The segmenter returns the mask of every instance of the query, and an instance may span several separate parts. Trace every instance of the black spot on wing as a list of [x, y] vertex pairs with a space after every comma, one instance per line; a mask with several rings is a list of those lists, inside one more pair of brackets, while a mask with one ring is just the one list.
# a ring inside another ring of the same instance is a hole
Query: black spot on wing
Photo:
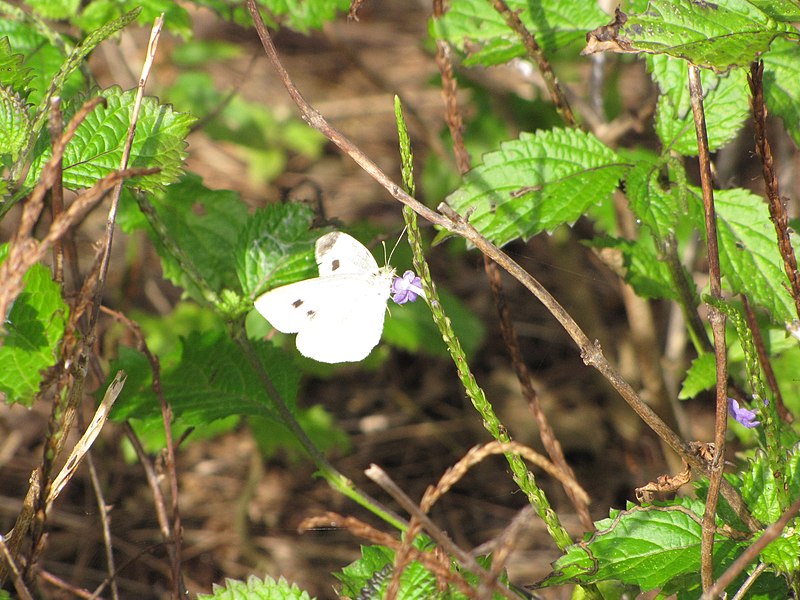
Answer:
[[316, 311], [312, 310], [310, 310], [306, 313], [309, 318], [313, 318], [316, 314]]
[[331, 264], [331, 270], [334, 271], [338, 270], [340, 267], [340, 263], [339, 259], [334, 259]]
[[303, 304], [303, 300], [301, 299], [296, 299], [292, 304], [292, 305], [294, 308], [298, 308]]

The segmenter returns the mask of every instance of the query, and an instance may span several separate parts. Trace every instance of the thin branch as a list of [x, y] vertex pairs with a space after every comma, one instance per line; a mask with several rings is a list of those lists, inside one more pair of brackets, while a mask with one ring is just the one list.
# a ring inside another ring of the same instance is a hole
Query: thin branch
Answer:
[[[477, 575], [483, 580], [490, 580], [490, 573], [479, 565], [470, 553], [464, 551], [455, 544], [446, 533], [439, 528], [421, 508], [417, 506], [381, 468], [373, 464], [364, 472], [368, 477], [382, 488], [398, 502], [402, 508], [412, 515], [414, 519], [421, 523], [430, 536], [451, 556], [455, 558], [467, 569]], [[513, 600], [517, 597], [503, 586], [498, 584], [493, 589], [508, 598]]]
[[493, 7], [504, 19], [509, 28], [513, 30], [520, 38], [530, 58], [536, 63], [543, 78], [552, 102], [566, 124], [571, 127], [577, 127], [577, 122], [571, 108], [568, 100], [561, 88], [560, 84], [543, 52], [533, 36], [521, 21], [518, 14], [510, 9], [504, 0], [489, 0]]
[[112, 540], [110, 519], [109, 514], [111, 506], [106, 503], [100, 480], [97, 473], [91, 452], [86, 455], [86, 462], [93, 490], [98, 506], [98, 517], [101, 523], [103, 538], [103, 543], [106, 565], [106, 570], [110, 579], [111, 591], [113, 600], [119, 600], [119, 591], [117, 582], [113, 575], [115, 568], [115, 564]]
[[97, 409], [93, 418], [80, 440], [76, 444], [58, 476], [54, 479], [48, 495], [45, 509], [48, 513], [55, 500], [75, 473], [93, 443], [102, 429], [113, 406], [125, 383], [126, 377], [124, 371], [119, 371], [108, 388], [100, 405]]
[[25, 585], [20, 571], [5, 540], [4, 536], [0, 533], [0, 553], [2, 554], [3, 562], [9, 572], [10, 572], [15, 589], [17, 593], [22, 600], [33, 600], [33, 597]]
[[[727, 359], [725, 333], [725, 315], [712, 305], [709, 309], [709, 319], [712, 329], [716, 362], [715, 453], [710, 465], [709, 484], [703, 520], [701, 544], [701, 578], [703, 589], [707, 589], [713, 584], [713, 549], [716, 513], [724, 464], [725, 438], [727, 427]], [[710, 157], [703, 103], [703, 94], [699, 67], [690, 64], [688, 70], [690, 97], [697, 138], [698, 154], [704, 209], [711, 296], [716, 300], [722, 300], [721, 277]]]
[[784, 266], [789, 282], [798, 318], [800, 318], [800, 274], [798, 270], [796, 255], [791, 243], [788, 216], [780, 196], [778, 180], [770, 145], [766, 131], [767, 108], [764, 102], [763, 87], [763, 62], [757, 61], [752, 64], [748, 80], [752, 94], [752, 105], [756, 154], [761, 159], [762, 171], [770, 215], [776, 231], [779, 250], [784, 262]]

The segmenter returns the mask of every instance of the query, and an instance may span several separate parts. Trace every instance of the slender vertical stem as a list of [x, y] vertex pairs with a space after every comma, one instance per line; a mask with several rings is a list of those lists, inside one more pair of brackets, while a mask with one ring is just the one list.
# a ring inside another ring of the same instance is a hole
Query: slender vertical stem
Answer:
[[[725, 328], [726, 315], [712, 305], [709, 309], [709, 319], [712, 329], [716, 362], [715, 452], [710, 467], [708, 493], [703, 521], [701, 548], [701, 580], [704, 591], [713, 586], [713, 545], [716, 528], [715, 520], [724, 463], [725, 439], [727, 424], [727, 366]], [[715, 300], [722, 300], [721, 279], [710, 157], [703, 103], [703, 94], [699, 68], [691, 64], [688, 71], [690, 96], [698, 143], [698, 153], [704, 210], [711, 295]]]

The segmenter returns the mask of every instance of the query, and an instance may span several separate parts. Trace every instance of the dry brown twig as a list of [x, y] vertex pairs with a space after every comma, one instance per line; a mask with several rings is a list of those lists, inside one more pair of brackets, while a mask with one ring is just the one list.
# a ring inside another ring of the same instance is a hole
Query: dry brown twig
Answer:
[[[247, 4], [263, 47], [289, 94], [300, 110], [302, 118], [340, 148], [377, 182], [385, 188], [394, 199], [409, 207], [426, 220], [468, 240], [480, 251], [496, 262], [535, 296], [562, 326], [578, 347], [585, 364], [594, 368], [608, 381], [639, 416], [658, 435], [683, 459], [690, 464], [694, 472], [704, 475], [709, 473], [708, 466], [691, 453], [686, 443], [656, 415], [629, 384], [606, 359], [598, 342], [592, 342], [567, 312], [539, 282], [506, 254], [480, 234], [466, 219], [453, 211], [449, 206], [442, 204], [438, 207], [439, 212], [434, 211], [410, 196], [356, 146], [340, 132], [329, 125], [322, 115], [308, 104], [296, 87], [280, 61], [273, 43], [259, 14], [254, 0], [247, 0]], [[754, 531], [760, 526], [749, 512], [737, 490], [723, 479], [721, 492], [736, 514]]]
[[[377, 530], [365, 523], [353, 517], [346, 517], [330, 512], [303, 520], [298, 528], [301, 532], [320, 527], [328, 528], [333, 527], [345, 528], [354, 535], [374, 543], [379, 544], [397, 552], [400, 548], [401, 542], [391, 535]], [[466, 594], [470, 593], [472, 589], [460, 574], [453, 572], [448, 558], [439, 556], [432, 552], [425, 552], [412, 548], [412, 560], [419, 562], [442, 582], [453, 585]]]
[[[710, 463], [709, 484], [702, 527], [701, 550], [701, 578], [703, 590], [708, 589], [713, 584], [713, 549], [716, 513], [724, 468], [725, 434], [727, 430], [727, 355], [725, 331], [726, 316], [712, 305], [709, 309], [709, 320], [712, 329], [716, 361], [715, 446], [715, 454]], [[697, 138], [698, 156], [705, 220], [710, 291], [711, 298], [722, 300], [721, 275], [710, 157], [703, 102], [703, 94], [699, 67], [689, 64], [688, 71], [689, 91]]]
[[[425, 511], [414, 503], [381, 468], [373, 464], [365, 471], [366, 475], [383, 489], [407, 512], [412, 516], [412, 522], [416, 520], [443, 550], [460, 562], [463, 566], [480, 577], [488, 577], [488, 574], [469, 553], [458, 547], [445, 532], [440, 529], [427, 515]], [[409, 526], [405, 538], [405, 545], [409, 547], [418, 532], [417, 528]], [[502, 589], [496, 590], [502, 593]]]
[[[413, 517], [403, 544], [397, 554], [392, 584], [395, 588], [399, 581], [399, 575], [409, 560], [411, 545], [421, 527], [447, 552], [458, 560], [467, 568], [480, 576], [483, 584], [504, 594], [504, 588], [497, 588], [497, 578], [502, 568], [493, 563], [492, 571], [487, 571], [477, 564], [472, 555], [458, 548], [443, 531], [436, 526], [427, 515], [435, 502], [451, 489], [472, 468], [490, 456], [509, 453], [518, 454], [547, 472], [571, 490], [576, 497], [586, 505], [589, 500], [588, 495], [573, 480], [540, 454], [525, 446], [514, 442], [504, 443], [495, 441], [473, 448], [457, 463], [443, 474], [436, 486], [431, 486], [427, 489], [419, 506], [416, 506], [388, 476], [382, 469], [373, 464], [366, 472], [367, 476], [377, 483], [399, 503]], [[500, 558], [502, 565], [513, 547], [513, 534], [524, 524], [524, 519], [515, 519], [514, 524], [505, 531], [501, 541], [495, 541], [494, 546], [502, 551]], [[524, 510], [522, 514], [530, 514]]]

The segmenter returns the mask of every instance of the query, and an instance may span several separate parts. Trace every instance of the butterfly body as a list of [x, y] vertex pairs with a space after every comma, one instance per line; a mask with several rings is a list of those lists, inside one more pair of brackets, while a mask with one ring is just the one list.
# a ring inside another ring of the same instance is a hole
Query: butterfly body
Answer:
[[315, 254], [320, 276], [274, 289], [256, 298], [255, 307], [277, 330], [286, 333], [297, 333], [296, 346], [304, 356], [326, 363], [354, 362], [364, 359], [379, 342], [382, 333], [387, 301], [391, 293], [394, 270], [390, 267], [379, 267], [368, 249], [349, 235], [339, 232], [333, 232], [321, 237], [316, 243]]

